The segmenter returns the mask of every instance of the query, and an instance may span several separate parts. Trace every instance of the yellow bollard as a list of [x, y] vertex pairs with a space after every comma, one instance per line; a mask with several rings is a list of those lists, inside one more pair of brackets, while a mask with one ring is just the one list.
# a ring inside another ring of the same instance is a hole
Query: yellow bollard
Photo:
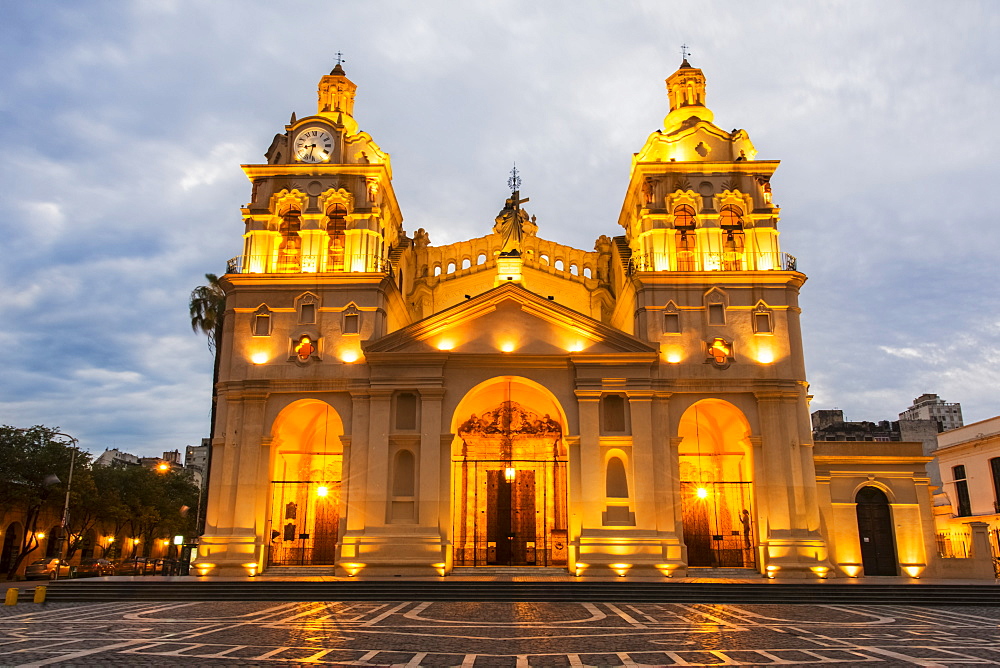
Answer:
[[19, 590], [16, 588], [8, 588], [6, 593], [5, 606], [13, 606], [17, 604]]
[[47, 586], [36, 586], [34, 592], [34, 597], [33, 602], [37, 604], [45, 603], [46, 596], [47, 590]]

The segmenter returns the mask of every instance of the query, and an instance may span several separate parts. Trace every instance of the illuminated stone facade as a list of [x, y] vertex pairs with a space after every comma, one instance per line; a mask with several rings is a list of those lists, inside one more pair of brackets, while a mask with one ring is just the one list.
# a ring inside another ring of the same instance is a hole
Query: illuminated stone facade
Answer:
[[[734, 567], [788, 578], [851, 574], [830, 553], [831, 508], [853, 507], [856, 492], [876, 479], [870, 471], [835, 472], [836, 491], [816, 483], [797, 295], [806, 278], [778, 245], [779, 208], [772, 202], [770, 179], [779, 162], [759, 160], [746, 131], [721, 131], [705, 104], [705, 76], [686, 62], [667, 81], [670, 112], [634, 158], [615, 237], [601, 236], [589, 252], [541, 238], [512, 177], [512, 193], [486, 236], [444, 246], [432, 246], [424, 229], [406, 234], [392, 187], [390, 159], [352, 118], [355, 87], [339, 66], [320, 81], [318, 114], [290, 122], [269, 147], [266, 164], [244, 166], [254, 194], [244, 209], [244, 249], [222, 281], [228, 297], [206, 532], [200, 548], [199, 571], [221, 575], [300, 565], [350, 574], [430, 574], [491, 565], [558, 568], [583, 575], [690, 574], [694, 568]], [[926, 484], [918, 486], [925, 459], [910, 457], [914, 473], [901, 483], [918, 506], [907, 517], [914, 531], [900, 560], [923, 569], [928, 563]], [[841, 531], [857, 544], [857, 529]]]

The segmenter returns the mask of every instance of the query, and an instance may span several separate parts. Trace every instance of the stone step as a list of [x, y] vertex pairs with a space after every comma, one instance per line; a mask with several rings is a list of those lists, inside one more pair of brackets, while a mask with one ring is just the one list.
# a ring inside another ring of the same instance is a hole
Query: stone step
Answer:
[[484, 577], [507, 576], [548, 577], [564, 577], [570, 575], [565, 568], [554, 567], [512, 566], [483, 566], [481, 567], [454, 567], [450, 575], [457, 576], [465, 576]]
[[[814, 583], [760, 582], [694, 582], [672, 581], [655, 582], [601, 581], [583, 579], [539, 581], [479, 580], [472, 587], [469, 580], [338, 580], [334, 581], [280, 580], [213, 580], [209, 579], [118, 580], [55, 581], [49, 584], [47, 600], [54, 602], [145, 601], [436, 601], [701, 603], [847, 604], [1000, 606], [1000, 587], [995, 584], [871, 584], [854, 581], [842, 584], [828, 581]], [[19, 592], [21, 601], [31, 601], [33, 587], [26, 587]]]
[[335, 576], [335, 566], [277, 566], [267, 568], [265, 574], [269, 577], [324, 577]]

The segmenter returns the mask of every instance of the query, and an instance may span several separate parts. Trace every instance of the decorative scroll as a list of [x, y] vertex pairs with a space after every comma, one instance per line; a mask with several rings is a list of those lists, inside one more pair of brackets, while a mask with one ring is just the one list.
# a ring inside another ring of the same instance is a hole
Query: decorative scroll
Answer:
[[459, 427], [458, 434], [464, 440], [475, 438], [505, 437], [513, 439], [520, 436], [561, 438], [561, 426], [547, 414], [542, 417], [512, 401], [505, 401], [497, 408], [478, 417], [475, 413]]

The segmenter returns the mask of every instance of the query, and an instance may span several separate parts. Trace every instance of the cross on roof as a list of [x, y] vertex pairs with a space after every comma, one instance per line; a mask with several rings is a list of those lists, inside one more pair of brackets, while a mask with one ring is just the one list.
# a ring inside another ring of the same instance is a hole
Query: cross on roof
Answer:
[[687, 60], [687, 59], [690, 54], [690, 52], [686, 44], [682, 44], [681, 48], [682, 60]]
[[512, 192], [518, 192], [521, 184], [521, 179], [518, 171], [516, 167], [516, 161], [510, 173], [510, 177], [508, 179], [507, 184], [509, 188]]

